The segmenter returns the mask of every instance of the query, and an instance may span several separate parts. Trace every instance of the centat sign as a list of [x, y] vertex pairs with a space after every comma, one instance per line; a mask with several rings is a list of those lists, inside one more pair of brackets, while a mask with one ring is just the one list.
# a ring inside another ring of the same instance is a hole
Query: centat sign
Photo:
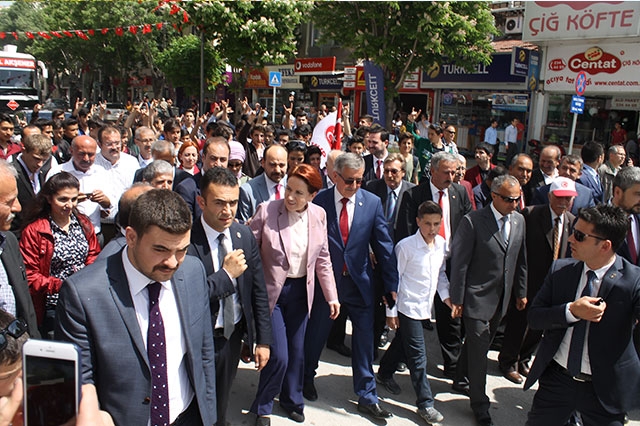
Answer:
[[601, 73], [606, 73], [613, 74], [620, 70], [622, 61], [612, 54], [605, 52], [600, 47], [592, 47], [583, 52], [573, 56], [568, 60], [569, 69], [575, 72], [585, 71], [586, 73], [594, 75]]

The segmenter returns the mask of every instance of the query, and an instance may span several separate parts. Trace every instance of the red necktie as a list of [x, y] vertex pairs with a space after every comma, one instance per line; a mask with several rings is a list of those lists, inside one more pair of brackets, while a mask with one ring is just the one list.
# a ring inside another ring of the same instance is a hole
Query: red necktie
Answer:
[[277, 184], [275, 188], [275, 198], [276, 200], [280, 200], [282, 198], [281, 195], [281, 184]]
[[519, 206], [521, 211], [524, 210], [525, 206], [525, 202], [523, 194], [523, 193], [521, 190], [520, 197]]
[[377, 165], [376, 176], [379, 180], [382, 176], [382, 160], [377, 160]]
[[446, 239], [444, 217], [444, 212], [443, 201], [444, 191], [440, 189], [439, 194], [439, 198], [438, 203], [443, 212], [442, 218], [438, 234], [439, 235]]
[[347, 242], [349, 233], [349, 221], [347, 209], [347, 204], [349, 200], [348, 198], [342, 198], [341, 201], [343, 205], [340, 213], [339, 224], [340, 230], [342, 237], [345, 247]]

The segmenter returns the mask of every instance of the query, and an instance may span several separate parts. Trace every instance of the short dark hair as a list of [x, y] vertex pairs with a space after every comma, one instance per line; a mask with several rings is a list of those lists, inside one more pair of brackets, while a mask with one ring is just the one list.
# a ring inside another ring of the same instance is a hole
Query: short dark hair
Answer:
[[32, 123], [36, 126], [41, 130], [45, 129], [44, 128], [44, 127], [51, 126], [53, 127], [54, 123], [53, 120], [49, 120], [44, 118], [38, 118]]
[[[77, 119], [73, 118], [74, 117], [70, 117], [66, 119], [62, 122], [62, 124], [63, 128], [67, 128], [74, 125], [77, 125], [78, 123]], [[1, 119], [0, 121], [2, 121]]]
[[162, 230], [174, 235], [184, 234], [190, 230], [192, 225], [192, 215], [187, 204], [179, 194], [167, 189], [152, 189], [139, 197], [133, 204], [129, 217], [129, 226], [133, 228], [139, 237], [143, 236], [151, 226], [157, 226]]
[[299, 126], [294, 129], [294, 133], [295, 135], [306, 136], [313, 133], [310, 125], [309, 124], [305, 124], [300, 126]]
[[[234, 136], [234, 132], [233, 131], [229, 126], [222, 124], [218, 124], [211, 128], [211, 136], [217, 136], [222, 137], [227, 141]], [[210, 122], [207, 126], [207, 131], [209, 131], [209, 126]]]
[[481, 150], [485, 151], [486, 154], [491, 156], [494, 152], [492, 145], [486, 142], [481, 142], [476, 145], [475, 150]]
[[[22, 336], [15, 338], [7, 333], [5, 333], [5, 336], [7, 343], [6, 347], [0, 352], [0, 366], [8, 366], [17, 363], [22, 357], [22, 346], [29, 338], [28, 332], [25, 332]], [[5, 329], [16, 319], [12, 314], [0, 309], [0, 329]]]
[[376, 123], [369, 127], [369, 129], [368, 133], [371, 134], [380, 134], [380, 139], [383, 141], [388, 141], [389, 137], [389, 132], [382, 126]]
[[603, 146], [599, 143], [594, 141], [591, 141], [584, 144], [581, 150], [581, 157], [584, 163], [591, 163], [597, 160], [599, 156], [604, 155], [604, 150]]
[[626, 238], [630, 226], [628, 214], [619, 207], [608, 204], [600, 204], [594, 207], [580, 209], [578, 216], [581, 219], [593, 225], [595, 234], [603, 238], [610, 240], [612, 245], [612, 251], [616, 252]]
[[0, 113], [0, 122], [8, 122], [12, 124], [13, 125], [15, 125], [13, 119], [8, 114], [4, 113]]
[[102, 138], [105, 133], [118, 134], [120, 139], [121, 137], [121, 133], [119, 129], [115, 126], [111, 125], [105, 125], [101, 127], [100, 128], [97, 135], [97, 137], [99, 142], [102, 143]]
[[496, 165], [494, 168], [490, 169], [487, 175], [487, 180], [491, 180], [492, 181], [497, 177], [505, 175], [509, 174], [508, 173], [508, 169], [501, 165]]
[[77, 113], [77, 117], [87, 117], [89, 114], [89, 110], [86, 108], [83, 107], [79, 109]]
[[441, 135], [443, 134], [443, 130], [442, 127], [437, 124], [432, 124], [428, 126], [428, 129], [430, 129], [437, 133], [435, 134]]
[[438, 204], [431, 200], [427, 200], [420, 204], [418, 208], [417, 217], [420, 218], [425, 215], [432, 214], [437, 214], [441, 216], [443, 214], [442, 209]]
[[214, 167], [207, 170], [200, 180], [200, 186], [202, 194], [204, 194], [208, 191], [209, 185], [213, 184], [230, 187], [238, 187], [238, 182], [237, 178], [228, 168], [218, 167]]
[[166, 133], [170, 132], [176, 129], [177, 128], [181, 128], [181, 126], [178, 120], [173, 118], [169, 118], [171, 119], [166, 120], [163, 125], [163, 131]]
[[313, 144], [308, 146], [306, 156], [307, 154], [307, 158], [311, 156], [311, 155], [318, 154], [322, 156], [322, 150], [316, 145]]

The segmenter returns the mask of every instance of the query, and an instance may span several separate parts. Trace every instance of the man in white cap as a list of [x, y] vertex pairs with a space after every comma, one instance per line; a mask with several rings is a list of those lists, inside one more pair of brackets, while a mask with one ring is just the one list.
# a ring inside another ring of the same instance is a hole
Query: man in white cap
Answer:
[[[527, 286], [527, 300], [533, 301], [553, 261], [560, 258], [568, 257], [568, 240], [574, 217], [569, 211], [574, 198], [577, 194], [575, 181], [565, 177], [558, 177], [551, 184], [548, 196], [549, 204], [537, 205], [528, 207], [521, 212], [525, 216], [526, 230], [526, 247], [528, 267]], [[499, 365], [504, 377], [516, 384], [521, 384], [524, 380], [522, 376], [527, 376], [529, 372], [529, 364], [531, 357], [542, 337], [542, 330], [532, 330], [527, 328], [527, 316], [530, 305], [528, 303], [524, 310], [520, 311], [510, 308], [505, 318], [506, 324], [502, 347], [499, 357]]]

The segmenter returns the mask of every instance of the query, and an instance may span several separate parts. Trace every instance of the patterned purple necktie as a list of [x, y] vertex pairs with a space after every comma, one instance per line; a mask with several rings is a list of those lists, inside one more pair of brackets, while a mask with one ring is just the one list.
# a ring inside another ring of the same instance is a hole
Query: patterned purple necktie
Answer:
[[169, 404], [166, 357], [165, 332], [163, 321], [159, 305], [159, 296], [161, 288], [161, 284], [155, 281], [147, 286], [149, 297], [149, 321], [147, 335], [147, 349], [149, 361], [151, 369], [151, 377], [152, 385], [150, 422], [151, 426], [169, 426]]

